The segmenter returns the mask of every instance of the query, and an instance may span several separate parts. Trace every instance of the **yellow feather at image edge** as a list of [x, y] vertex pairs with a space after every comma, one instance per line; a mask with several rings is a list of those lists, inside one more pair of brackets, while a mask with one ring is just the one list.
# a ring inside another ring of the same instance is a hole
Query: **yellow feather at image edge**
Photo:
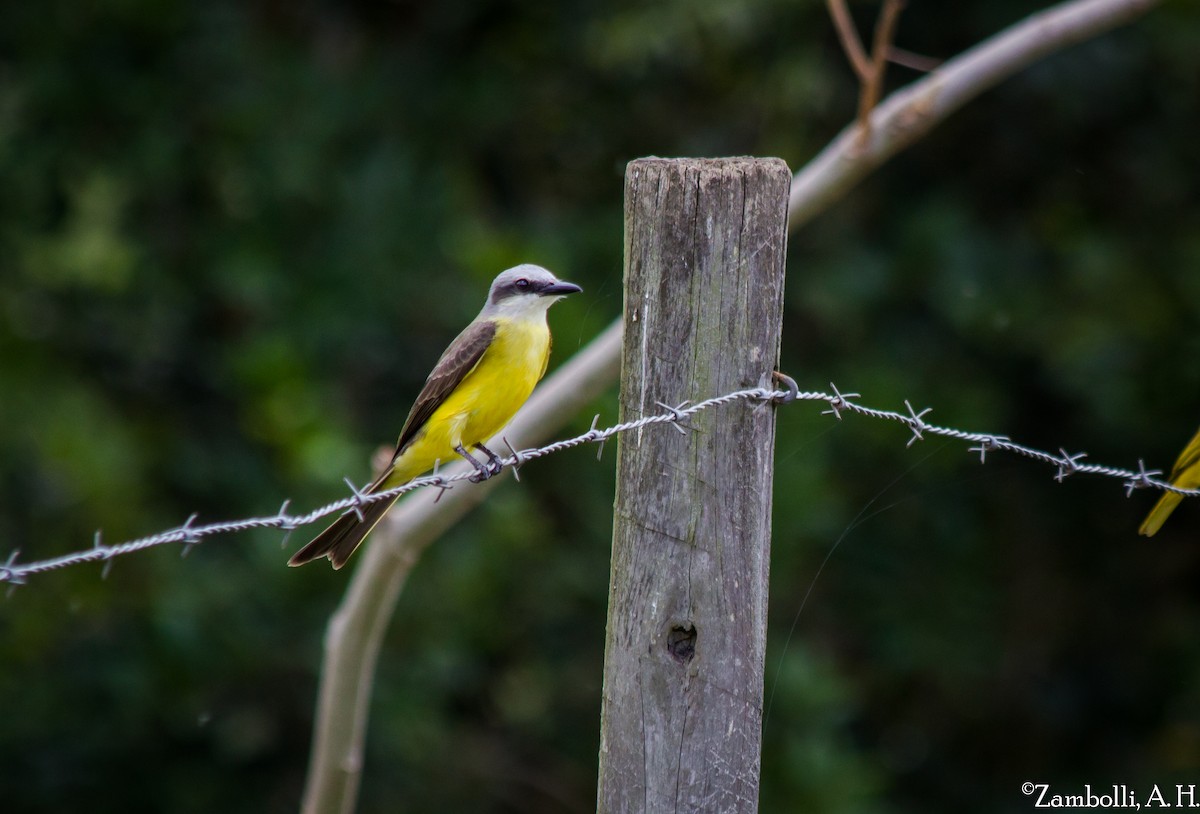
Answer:
[[[1182, 489], [1193, 489], [1200, 488], [1200, 430], [1182, 451], [1175, 463], [1169, 478], [1172, 485]], [[1167, 491], [1159, 499], [1139, 528], [1139, 534], [1152, 537], [1160, 528], [1181, 501], [1183, 496]]]

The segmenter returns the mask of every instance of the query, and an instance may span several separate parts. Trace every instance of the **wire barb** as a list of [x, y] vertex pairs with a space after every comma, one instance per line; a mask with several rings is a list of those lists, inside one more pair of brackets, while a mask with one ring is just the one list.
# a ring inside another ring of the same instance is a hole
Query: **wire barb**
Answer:
[[851, 410], [854, 405], [848, 400], [854, 398], [859, 398], [861, 394], [857, 393], [842, 394], [834, 384], [830, 381], [830, 387], [833, 391], [834, 395], [828, 398], [829, 410], [822, 411], [822, 415], [832, 415], [840, 421], [842, 419], [841, 410]]
[[1138, 473], [1125, 481], [1126, 498], [1131, 497], [1134, 490], [1144, 488], [1151, 487], [1155, 485], [1152, 479], [1163, 474], [1162, 470], [1146, 470], [1144, 460], [1139, 458], [1138, 461]]
[[520, 451], [516, 450], [506, 437], [502, 436], [502, 440], [510, 452], [510, 457], [512, 461], [510, 465], [513, 475], [515, 481], [520, 482], [519, 469], [524, 462], [524, 458]]
[[287, 512], [291, 502], [290, 498], [283, 501], [278, 511], [273, 519], [277, 528], [289, 532], [296, 528], [296, 524], [294, 519]]
[[931, 412], [932, 408], [925, 408], [919, 412], [915, 412], [909, 400], [905, 399], [904, 403], [908, 411], [909, 416], [909, 420], [905, 422], [909, 427], [913, 434], [905, 446], [909, 448], [918, 440], [924, 440], [923, 431], [928, 427], [923, 420], [923, 416]]
[[1060, 452], [1062, 457], [1058, 463], [1058, 468], [1054, 479], [1061, 484], [1068, 476], [1082, 470], [1079, 461], [1088, 456], [1087, 453], [1077, 453], [1074, 455], [1069, 454], [1064, 449], [1060, 447]]
[[[951, 438], [969, 443], [968, 451], [979, 453], [981, 463], [985, 463], [987, 452], [1001, 451], [1019, 455], [1056, 468], [1055, 480], [1060, 482], [1072, 474], [1085, 473], [1121, 479], [1128, 496], [1134, 489], [1153, 488], [1191, 497], [1200, 496], [1200, 489], [1183, 489], [1160, 479], [1161, 470], [1148, 470], [1140, 459], [1137, 470], [1083, 463], [1086, 453], [1069, 454], [1061, 447], [1057, 454], [1023, 446], [1002, 435], [972, 432], [930, 424], [925, 419], [932, 408], [917, 411], [905, 400], [906, 413], [875, 409], [858, 404], [859, 393], [843, 393], [831, 382], [832, 394], [817, 391], [801, 392], [793, 379], [776, 371], [771, 376], [786, 388], [776, 392], [759, 387], [733, 391], [694, 403], [685, 400], [675, 407], [656, 401], [662, 412], [600, 429], [598, 414], [585, 434], [536, 448], [518, 450], [504, 437], [510, 456], [499, 461], [501, 466], [511, 466], [516, 477], [518, 468], [531, 460], [588, 443], [599, 444], [598, 459], [605, 442], [618, 434], [654, 424], [668, 423], [685, 435], [690, 428], [685, 420], [704, 410], [743, 401], [758, 409], [768, 403], [785, 404], [800, 401], [824, 402], [827, 408], [821, 412], [841, 420], [843, 412], [904, 424], [910, 431], [909, 446], [931, 434]], [[345, 478], [352, 495], [299, 516], [289, 514], [290, 501], [285, 500], [273, 516], [197, 525], [198, 514], [191, 515], [181, 526], [160, 533], [114, 545], [105, 545], [101, 530], [95, 532], [91, 548], [47, 560], [17, 563], [19, 550], [13, 550], [0, 567], [0, 582], [9, 585], [9, 595], [16, 586], [26, 584], [29, 576], [87, 562], [103, 562], [102, 576], [106, 578], [116, 557], [170, 543], [182, 544], [185, 552], [205, 538], [255, 528], [270, 528], [291, 531], [337, 513], [353, 512], [362, 520], [364, 506], [379, 500], [390, 500], [415, 489], [431, 487], [439, 489], [435, 503], [454, 484], [475, 474], [465, 469], [445, 476], [438, 459], [431, 475], [417, 478], [399, 486], [366, 493]]]
[[8, 582], [11, 586], [7, 595], [11, 596], [12, 590], [17, 586], [26, 584], [24, 574], [16, 570], [16, 560], [21, 550], [15, 548], [10, 554], [3, 566], [0, 566], [0, 581]]
[[[366, 522], [361, 508], [366, 504], [367, 495], [364, 492], [360, 491], [348, 477], [343, 477], [343, 481], [352, 492], [354, 497], [351, 507], [360, 522]], [[435, 464], [435, 473], [436, 471], [436, 462]]]
[[670, 422], [680, 434], [687, 435], [687, 430], [691, 428], [681, 424], [687, 416], [683, 412], [689, 402], [687, 401], [682, 402], [677, 407], [673, 407], [660, 401], [655, 401], [655, 405], [670, 413]]
[[602, 432], [597, 429], [600, 417], [599, 412], [594, 416], [587, 435], [592, 437], [593, 442], [598, 438], [598, 446], [596, 458], [598, 462], [602, 459], [602, 454], [607, 440], [607, 436], [602, 436]]
[[1006, 436], [983, 436], [980, 440], [978, 445], [973, 447], [969, 447], [967, 451], [974, 452], [978, 452], [980, 456], [980, 464], [986, 464], [986, 453], [1000, 448], [1001, 443], [1009, 441]]
[[180, 541], [183, 545], [180, 554], [181, 558], [185, 558], [193, 547], [199, 543], [201, 539], [195, 532], [193, 525], [199, 514], [193, 512], [178, 530], [183, 535]]
[[439, 502], [443, 495], [454, 487], [447, 484], [447, 479], [440, 475], [441, 458], [435, 459], [432, 475], [429, 478], [429, 485], [439, 489], [438, 493], [434, 500], [435, 504]]

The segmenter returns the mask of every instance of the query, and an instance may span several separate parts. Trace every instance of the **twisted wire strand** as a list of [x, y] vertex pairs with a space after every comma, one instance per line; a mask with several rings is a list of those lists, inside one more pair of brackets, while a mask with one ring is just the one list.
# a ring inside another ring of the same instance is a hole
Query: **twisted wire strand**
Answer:
[[[1003, 435], [966, 431], [925, 422], [924, 417], [932, 408], [916, 411], [906, 399], [906, 413], [868, 407], [857, 403], [858, 393], [842, 393], [831, 383], [832, 393], [799, 390], [794, 380], [778, 372], [773, 375], [786, 389], [774, 390], [763, 387], [742, 389], [693, 403], [686, 402], [673, 407], [656, 401], [662, 411], [601, 429], [597, 428], [599, 414], [593, 420], [591, 428], [583, 434], [535, 448], [516, 450], [509, 445], [510, 455], [501, 458], [502, 467], [512, 467], [515, 477], [523, 463], [586, 444], [602, 445], [615, 435], [652, 425], [669, 423], [685, 435], [690, 428], [683, 422], [704, 410], [741, 401], [782, 404], [798, 401], [825, 402], [829, 408], [821, 412], [841, 420], [844, 412], [899, 423], [910, 429], [909, 446], [931, 434], [974, 444], [967, 450], [978, 453], [983, 464], [989, 452], [1008, 452], [1055, 467], [1055, 480], [1061, 482], [1072, 474], [1092, 474], [1123, 480], [1127, 497], [1136, 489], [1153, 488], [1190, 497], [1200, 496], [1200, 489], [1181, 489], [1160, 478], [1161, 470], [1148, 470], [1139, 458], [1137, 470], [1098, 464], [1080, 463], [1087, 453], [1069, 453], [1062, 449], [1056, 454], [1020, 444]], [[105, 576], [114, 558], [166, 544], [183, 544], [183, 555], [205, 538], [263, 527], [290, 531], [340, 512], [359, 511], [365, 505], [427, 487], [446, 489], [455, 483], [475, 477], [471, 470], [448, 476], [439, 474], [436, 467], [433, 474], [417, 478], [401, 486], [371, 494], [364, 493], [347, 480], [351, 495], [302, 514], [289, 514], [290, 501], [285, 501], [274, 515], [197, 525], [195, 513], [177, 528], [111, 545], [103, 544], [101, 532], [97, 531], [91, 548], [48, 559], [23, 563], [16, 562], [20, 550], [14, 550], [0, 568], [0, 582], [13, 586], [26, 584], [27, 577], [84, 563], [103, 562]]]

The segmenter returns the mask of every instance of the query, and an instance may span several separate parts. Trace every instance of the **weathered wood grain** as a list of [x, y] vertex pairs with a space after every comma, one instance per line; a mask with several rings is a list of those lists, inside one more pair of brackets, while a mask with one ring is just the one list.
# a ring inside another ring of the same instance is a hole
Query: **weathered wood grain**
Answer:
[[[609, 611], [605, 658], [598, 806], [599, 812], [754, 812], [757, 808], [768, 581], [775, 408], [740, 404], [706, 411], [692, 418], [686, 436], [664, 427], [623, 434], [619, 444]], [[626, 171], [624, 344], [622, 362], [621, 421], [659, 411], [656, 400], [673, 405], [744, 387], [769, 384], [779, 351], [790, 172], [781, 159], [633, 160]]]

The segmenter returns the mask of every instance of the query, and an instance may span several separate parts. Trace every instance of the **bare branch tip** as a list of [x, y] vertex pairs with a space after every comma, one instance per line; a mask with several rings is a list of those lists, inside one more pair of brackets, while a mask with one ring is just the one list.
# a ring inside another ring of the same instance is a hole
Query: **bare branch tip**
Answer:
[[861, 82], [866, 82], [870, 76], [871, 66], [864, 47], [849, 13], [845, 0], [827, 0], [827, 6], [838, 37], [852, 69]]

